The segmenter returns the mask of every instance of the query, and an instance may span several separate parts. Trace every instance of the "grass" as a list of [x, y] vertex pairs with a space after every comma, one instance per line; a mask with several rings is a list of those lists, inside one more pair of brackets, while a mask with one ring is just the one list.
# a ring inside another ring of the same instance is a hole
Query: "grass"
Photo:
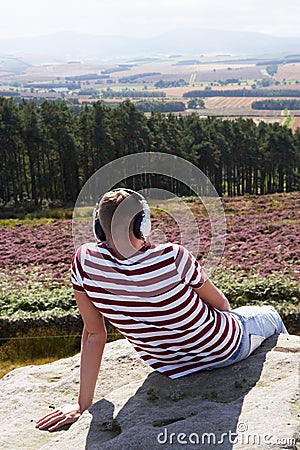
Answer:
[[194, 201], [194, 197], [191, 197], [191, 201], [189, 197], [176, 197], [166, 200], [150, 200], [149, 203], [150, 208], [154, 210], [154, 216], [160, 216], [165, 213], [174, 214], [186, 214], [191, 211], [191, 207], [190, 203], [192, 203], [193, 213], [197, 212], [198, 215], [200, 211], [206, 215], [207, 215], [204, 205], [199, 201]]
[[3, 226], [10, 228], [11, 228], [19, 224], [26, 225], [31, 225], [33, 226], [40, 223], [48, 223], [53, 222], [54, 219], [50, 218], [26, 218], [24, 219], [0, 219], [0, 227]]
[[38, 359], [23, 361], [25, 360], [14, 360], [16, 361], [12, 362], [9, 360], [1, 361], [0, 372], [0, 379], [8, 373], [17, 368], [22, 367], [29, 365], [38, 365], [47, 364], [53, 362], [58, 359], [55, 357], [47, 357], [45, 358], [36, 358]]
[[[70, 357], [78, 353], [80, 350], [81, 334], [76, 334], [70, 335], [67, 333], [63, 333], [59, 330], [43, 328], [36, 328], [29, 333], [29, 335], [23, 336], [19, 335], [4, 342], [0, 347], [0, 378], [16, 368], [23, 367], [29, 365], [37, 365], [46, 364], [62, 358]], [[113, 329], [108, 329], [108, 333], [107, 342], [111, 342], [122, 337], [119, 332]]]
[[221, 290], [230, 302], [233, 308], [251, 304], [252, 305], [272, 305], [283, 317], [289, 314], [295, 314], [299, 312], [300, 304], [300, 292], [298, 280], [294, 280], [283, 274], [273, 274], [266, 277], [261, 277], [254, 275], [246, 277], [237, 273], [234, 269], [227, 269], [220, 266], [216, 272], [212, 275], [212, 280]]
[[33, 224], [40, 221], [41, 219], [45, 222], [50, 221], [54, 219], [72, 219], [73, 213], [73, 208], [43, 208], [35, 211], [29, 212], [20, 208], [16, 212], [16, 208], [4, 207], [0, 207], [0, 225], [12, 226], [19, 222]]
[[70, 335], [60, 332], [59, 335], [55, 335], [55, 330], [44, 328], [37, 328], [30, 331], [27, 336], [18, 335], [4, 342], [0, 347], [0, 359], [1, 363], [0, 370], [0, 378], [15, 368], [33, 364], [42, 364], [51, 362], [58, 359], [71, 356], [77, 353], [80, 349], [80, 335]]

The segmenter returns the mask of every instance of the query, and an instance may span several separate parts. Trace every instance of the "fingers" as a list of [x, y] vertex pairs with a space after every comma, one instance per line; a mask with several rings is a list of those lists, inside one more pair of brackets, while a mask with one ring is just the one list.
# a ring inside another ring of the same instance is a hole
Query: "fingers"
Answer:
[[36, 428], [43, 429], [48, 427], [56, 423], [56, 422], [61, 420], [63, 416], [63, 412], [59, 409], [45, 416], [36, 422]]
[[73, 419], [66, 417], [58, 422], [53, 426], [49, 428], [48, 427], [48, 431], [54, 431], [63, 426], [70, 423], [74, 423], [73, 422], [78, 419]]
[[58, 413], [61, 413], [61, 410], [60, 409], [56, 409], [56, 410], [46, 415], [40, 419], [36, 422], [37, 425], [50, 419], [53, 417], [57, 416]]
[[49, 431], [54, 431], [63, 426], [77, 421], [81, 414], [80, 409], [78, 405], [74, 406], [70, 405], [65, 405], [48, 414], [37, 421], [35, 427], [41, 430], [46, 429]]

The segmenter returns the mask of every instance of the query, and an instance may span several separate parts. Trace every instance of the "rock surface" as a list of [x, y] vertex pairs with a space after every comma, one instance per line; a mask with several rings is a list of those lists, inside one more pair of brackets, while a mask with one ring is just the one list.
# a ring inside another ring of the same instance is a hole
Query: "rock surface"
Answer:
[[130, 450], [198, 448], [202, 450], [216, 448], [240, 450], [257, 449], [300, 449], [299, 367], [300, 336], [283, 335], [270, 338], [246, 360], [226, 368], [200, 372], [173, 381], [154, 371], [143, 363], [129, 344], [123, 339], [106, 345], [105, 352], [96, 391], [94, 405], [82, 415], [78, 422], [66, 429], [52, 433], [35, 429], [35, 421], [56, 406], [76, 400], [79, 375], [79, 355], [42, 366], [29, 366], [12, 371], [0, 380], [1, 400], [0, 445], [1, 450], [49, 450]]

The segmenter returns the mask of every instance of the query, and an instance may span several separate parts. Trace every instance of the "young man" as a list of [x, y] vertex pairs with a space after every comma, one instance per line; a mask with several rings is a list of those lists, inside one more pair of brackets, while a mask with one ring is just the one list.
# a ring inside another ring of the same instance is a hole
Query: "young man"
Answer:
[[94, 220], [94, 230], [98, 243], [85, 244], [78, 249], [72, 262], [72, 280], [76, 301], [84, 322], [81, 353], [80, 386], [77, 404], [63, 406], [39, 420], [36, 425], [40, 429], [48, 428], [52, 431], [68, 423], [75, 422], [86, 409], [91, 406], [106, 339], [104, 316], [131, 342], [141, 358], [158, 371], [174, 379], [201, 370], [222, 367], [244, 359], [266, 338], [276, 333], [287, 333], [279, 314], [272, 307], [244, 307], [231, 311], [229, 303], [223, 294], [206, 276], [198, 261], [182, 246], [169, 243], [152, 247], [149, 241], [151, 227], [149, 207], [142, 195], [130, 190], [118, 189], [105, 194], [95, 209]]

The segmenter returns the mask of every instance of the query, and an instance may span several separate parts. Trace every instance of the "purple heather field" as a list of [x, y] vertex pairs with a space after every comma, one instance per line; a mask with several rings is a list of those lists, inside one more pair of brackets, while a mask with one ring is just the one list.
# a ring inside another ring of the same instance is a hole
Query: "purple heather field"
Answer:
[[[227, 224], [227, 235], [225, 248], [221, 261], [222, 265], [244, 275], [256, 274], [261, 276], [265, 276], [273, 273], [290, 275], [293, 279], [300, 279], [300, 247], [299, 242], [300, 206], [300, 192], [286, 194], [276, 194], [261, 196], [248, 196], [233, 198], [223, 198], [223, 202]], [[13, 226], [1, 226], [2, 240], [2, 251], [0, 255], [0, 270], [8, 276], [13, 275], [15, 283], [24, 280], [24, 274], [29, 268], [37, 280], [50, 280], [62, 284], [69, 284], [69, 269], [74, 250], [72, 238], [72, 222], [64, 220], [54, 220], [47, 223], [30, 224], [20, 222]], [[198, 257], [201, 261], [207, 253], [210, 243], [210, 225], [207, 217], [198, 205], [188, 204], [197, 220], [200, 233], [200, 251]], [[170, 215], [159, 213], [154, 209], [152, 219], [152, 228], [162, 230], [170, 241], [180, 243], [180, 231]]]

